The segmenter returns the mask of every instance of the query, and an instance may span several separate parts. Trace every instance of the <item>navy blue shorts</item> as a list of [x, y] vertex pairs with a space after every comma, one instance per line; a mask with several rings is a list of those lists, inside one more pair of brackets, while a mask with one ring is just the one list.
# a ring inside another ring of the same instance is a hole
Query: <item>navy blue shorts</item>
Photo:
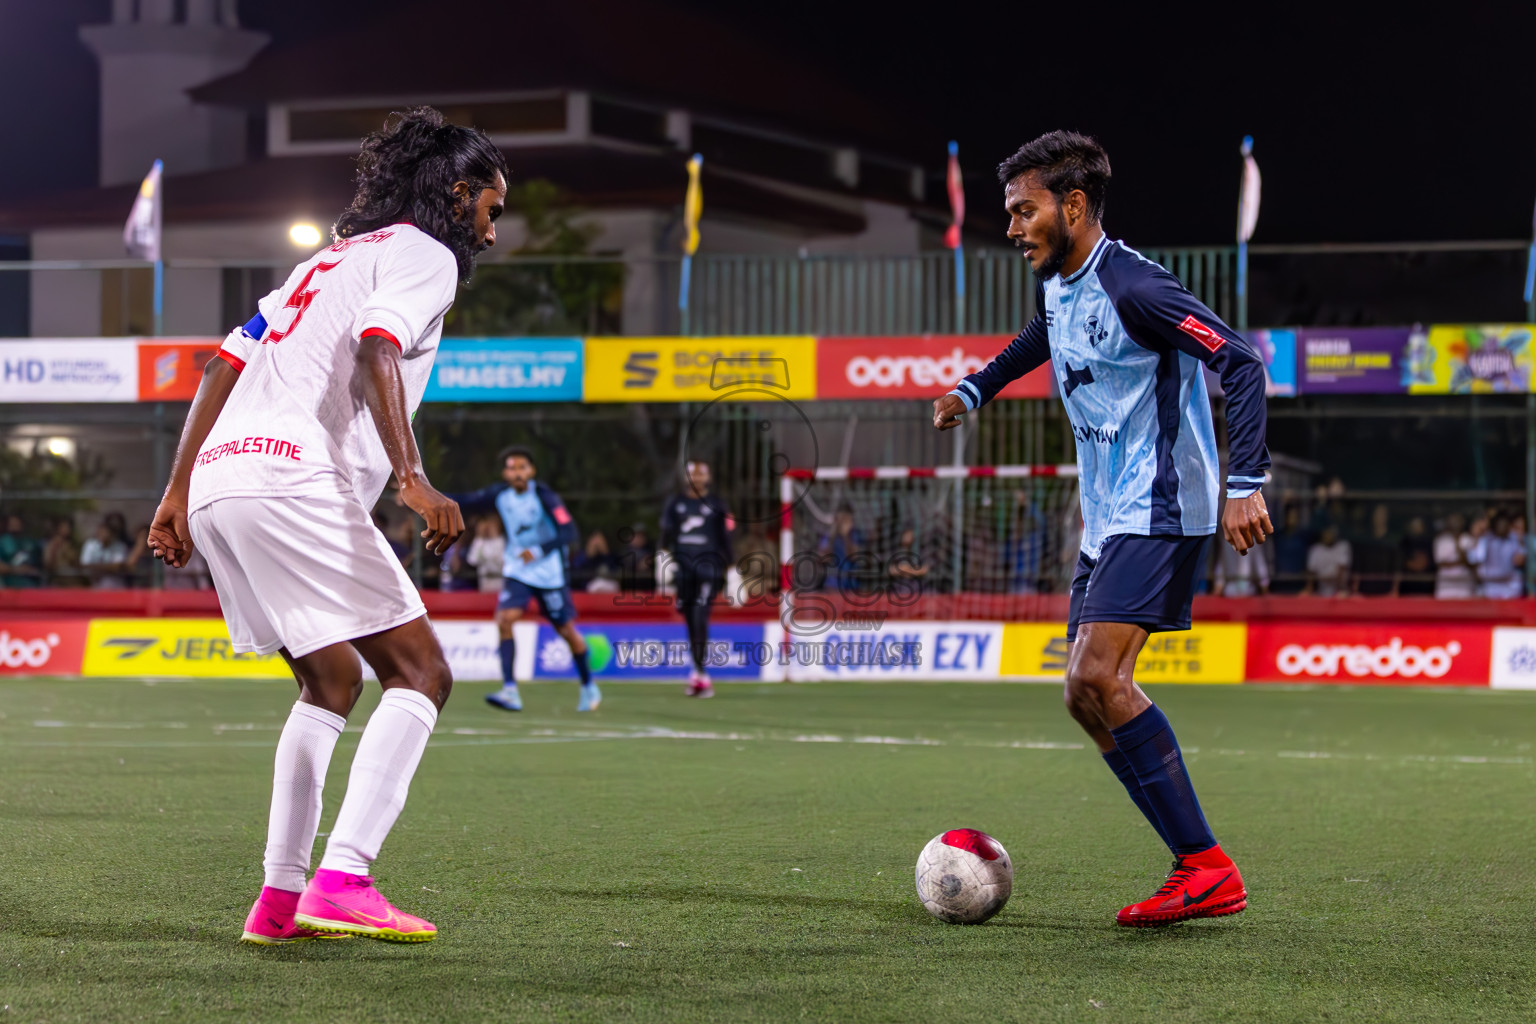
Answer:
[[1149, 633], [1190, 629], [1191, 606], [1210, 537], [1116, 535], [1106, 539], [1096, 560], [1080, 553], [1072, 584], [1067, 639], [1075, 642], [1078, 625], [1087, 622], [1115, 622], [1139, 625]]
[[718, 560], [703, 559], [695, 561], [678, 560], [674, 583], [676, 609], [683, 613], [690, 605], [708, 607], [724, 590], [724, 574], [719, 569]]
[[524, 609], [531, 599], [536, 599], [542, 614], [551, 624], [557, 627], [575, 619], [576, 613], [568, 587], [552, 588], [537, 588], [507, 576], [504, 580], [497, 604], [497, 610]]

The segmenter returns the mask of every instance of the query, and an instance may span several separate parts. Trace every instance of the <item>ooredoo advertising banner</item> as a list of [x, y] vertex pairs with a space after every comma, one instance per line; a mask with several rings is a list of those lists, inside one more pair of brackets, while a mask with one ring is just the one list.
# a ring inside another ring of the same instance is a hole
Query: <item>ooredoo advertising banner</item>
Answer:
[[7, 341], [0, 348], [0, 403], [134, 402], [139, 400], [138, 381], [138, 348], [133, 339], [30, 339], [19, 341]]
[[138, 400], [143, 401], [190, 401], [194, 398], [207, 362], [216, 355], [223, 339], [211, 338], [141, 341], [138, 345]]
[[1344, 624], [1301, 621], [1253, 622], [1248, 627], [1247, 679], [1252, 682], [1285, 682], [1358, 684], [1489, 685], [1492, 631], [1486, 626], [1448, 624], [1443, 626], [1399, 625], [1376, 623]]
[[0, 621], [0, 675], [80, 675], [87, 636], [87, 619], [34, 620], [16, 619]]
[[1298, 387], [1301, 394], [1333, 393], [1337, 394], [1402, 393], [1406, 390], [1404, 361], [1410, 342], [1410, 328], [1307, 328], [1296, 331], [1297, 359], [1299, 375]]
[[1529, 393], [1532, 389], [1533, 377], [1532, 325], [1442, 325], [1431, 328], [1427, 334], [1416, 337], [1410, 349], [1408, 363], [1410, 394], [1429, 394]]
[[581, 338], [456, 338], [442, 340], [424, 397], [427, 402], [461, 402], [582, 401], [584, 344]]
[[[1137, 658], [1135, 677], [1144, 683], [1198, 683], [1231, 684], [1244, 682], [1246, 624], [1197, 624], [1189, 631], [1152, 634]], [[1005, 678], [1035, 681], [1058, 681], [1064, 678], [1069, 650], [1065, 623], [1010, 623], [1005, 626], [1000, 674]]]
[[[950, 389], [964, 376], [981, 370], [1012, 341], [1012, 336], [993, 335], [975, 336], [937, 336], [869, 337], [819, 337], [817, 349], [818, 398], [936, 398]], [[1052, 372], [1049, 362], [1004, 388], [998, 398], [1046, 398], [1052, 395]]]

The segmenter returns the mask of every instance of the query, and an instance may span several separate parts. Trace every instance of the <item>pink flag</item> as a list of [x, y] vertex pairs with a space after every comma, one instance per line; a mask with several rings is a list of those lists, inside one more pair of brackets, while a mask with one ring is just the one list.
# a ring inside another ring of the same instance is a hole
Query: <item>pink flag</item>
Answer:
[[958, 160], [958, 144], [952, 140], [949, 144], [949, 153], [946, 177], [946, 183], [952, 210], [953, 222], [946, 230], [945, 239], [946, 246], [952, 249], [958, 249], [961, 245], [961, 229], [964, 223], [965, 211], [963, 184], [960, 166]]

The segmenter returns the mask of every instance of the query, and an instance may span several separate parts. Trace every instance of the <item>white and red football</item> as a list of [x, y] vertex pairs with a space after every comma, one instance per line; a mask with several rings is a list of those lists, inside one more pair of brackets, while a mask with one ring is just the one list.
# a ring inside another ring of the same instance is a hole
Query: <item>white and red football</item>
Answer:
[[952, 829], [935, 837], [924, 847], [916, 866], [916, 888], [922, 904], [933, 916], [946, 923], [979, 924], [991, 918], [1001, 910], [1011, 895], [1013, 871], [1008, 853], [996, 839], [975, 829]]

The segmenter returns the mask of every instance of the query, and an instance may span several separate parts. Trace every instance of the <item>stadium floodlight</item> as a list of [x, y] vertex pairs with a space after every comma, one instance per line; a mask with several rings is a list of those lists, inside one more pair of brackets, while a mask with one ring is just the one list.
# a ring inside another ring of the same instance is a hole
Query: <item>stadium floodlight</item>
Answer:
[[48, 438], [45, 444], [46, 450], [51, 455], [69, 461], [73, 460], [77, 451], [76, 441], [68, 437], [58, 436]]
[[311, 223], [305, 222], [297, 222], [290, 227], [289, 235], [294, 244], [301, 247], [312, 248], [319, 245], [322, 237], [318, 227]]

